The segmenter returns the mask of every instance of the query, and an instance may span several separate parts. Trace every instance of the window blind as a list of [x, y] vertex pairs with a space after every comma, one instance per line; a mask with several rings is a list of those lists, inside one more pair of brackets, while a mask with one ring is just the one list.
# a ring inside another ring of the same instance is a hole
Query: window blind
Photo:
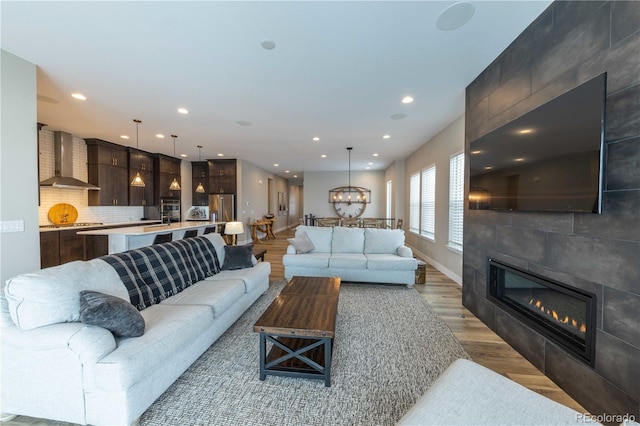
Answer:
[[420, 173], [416, 173], [410, 177], [410, 200], [409, 223], [409, 230], [412, 232], [419, 233], [420, 219]]
[[436, 167], [433, 165], [423, 170], [421, 176], [422, 180], [421, 197], [421, 225], [420, 234], [428, 238], [433, 239], [435, 238], [435, 191]]
[[453, 249], [463, 251], [463, 224], [464, 202], [464, 154], [461, 153], [450, 158], [450, 174], [449, 197], [449, 230], [448, 245]]

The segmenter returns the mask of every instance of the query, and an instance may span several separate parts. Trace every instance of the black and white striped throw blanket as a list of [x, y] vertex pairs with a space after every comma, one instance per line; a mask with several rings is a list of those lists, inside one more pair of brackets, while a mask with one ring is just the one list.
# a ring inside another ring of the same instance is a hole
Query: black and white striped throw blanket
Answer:
[[210, 240], [205, 237], [194, 237], [150, 246], [100, 257], [115, 269], [128, 291], [131, 302], [138, 310], [142, 310], [180, 292], [191, 285], [200, 281], [207, 277], [217, 274], [220, 270], [220, 263], [214, 247]]

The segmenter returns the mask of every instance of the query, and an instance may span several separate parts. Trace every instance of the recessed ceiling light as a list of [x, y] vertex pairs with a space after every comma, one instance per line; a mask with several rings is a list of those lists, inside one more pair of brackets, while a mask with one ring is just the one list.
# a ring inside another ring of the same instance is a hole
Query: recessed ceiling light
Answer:
[[533, 129], [527, 128], [528, 129], [523, 129], [517, 132], [520, 134], [528, 134], [533, 132]]
[[129, 139], [129, 136], [127, 135], [120, 135], [120, 138], [123, 139]]
[[482, 153], [482, 151], [480, 150], [473, 150], [475, 151], [471, 151], [471, 155], [472, 154], [476, 155]]
[[260, 44], [264, 49], [268, 50], [272, 50], [274, 49], [276, 45], [274, 41], [269, 39], [263, 39]]
[[243, 126], [251, 126], [252, 124], [251, 122], [242, 120], [238, 120], [240, 121], [236, 121], [237, 124]]
[[466, 24], [471, 19], [475, 12], [475, 6], [469, 2], [458, 2], [449, 6], [442, 11], [438, 17], [436, 23], [437, 28], [443, 31], [451, 31], [459, 28]]
[[87, 97], [80, 93], [74, 93], [70, 95], [72, 96], [72, 97], [79, 100], [87, 100]]
[[181, 157], [186, 158], [187, 156], [187, 154], [180, 154]]
[[486, 165], [485, 170], [490, 170], [493, 168], [491, 166], [487, 166]]
[[291, 172], [289, 170], [285, 170], [285, 174], [286, 172], [287, 174]]
[[299, 177], [297, 175], [293, 175], [294, 179], [295, 178]]
[[515, 160], [516, 162], [520, 162], [524, 161], [524, 158], [516, 158]]
[[274, 163], [273, 166], [275, 167], [279, 167], [279, 164], [278, 163]]
[[386, 134], [384, 136], [383, 134], [383, 139], [389, 139], [390, 137], [390, 135]]
[[222, 153], [218, 153], [217, 155], [218, 157], [222, 157], [225, 155]]
[[315, 137], [314, 136], [313, 141], [318, 141], [321, 139], [319, 137]]
[[190, 112], [185, 108], [178, 108], [177, 111], [182, 114], [187, 114]]
[[321, 157], [321, 158], [325, 158], [328, 156], [326, 154], [322, 154]]
[[373, 165], [373, 162], [369, 162], [368, 165]]
[[159, 133], [159, 134], [154, 135], [156, 136], [156, 137], [161, 139], [165, 137], [164, 135]]
[[378, 153], [374, 153], [373, 156], [376, 157], [379, 155]]
[[413, 102], [414, 100], [414, 98], [410, 96], [406, 96], [402, 98], [402, 103], [404, 104], [408, 104]]
[[390, 116], [390, 118], [394, 120], [398, 120], [403, 119], [407, 117], [407, 114], [401, 113], [397, 113]]

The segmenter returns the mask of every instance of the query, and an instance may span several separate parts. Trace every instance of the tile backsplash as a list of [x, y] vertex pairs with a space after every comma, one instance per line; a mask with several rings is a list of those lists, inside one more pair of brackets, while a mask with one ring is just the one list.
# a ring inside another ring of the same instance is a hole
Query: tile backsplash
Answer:
[[[62, 189], [45, 187], [40, 187], [39, 225], [48, 225], [52, 223], [48, 217], [49, 209], [56, 204], [61, 203], [71, 204], [78, 212], [77, 222], [121, 223], [140, 220], [143, 216], [143, 207], [135, 206], [88, 206], [88, 199], [87, 190]], [[53, 131], [42, 129], [39, 134], [40, 138], [39, 153], [40, 181], [54, 176], [54, 138]], [[84, 139], [73, 137], [73, 177], [88, 182], [87, 155], [87, 149]]]

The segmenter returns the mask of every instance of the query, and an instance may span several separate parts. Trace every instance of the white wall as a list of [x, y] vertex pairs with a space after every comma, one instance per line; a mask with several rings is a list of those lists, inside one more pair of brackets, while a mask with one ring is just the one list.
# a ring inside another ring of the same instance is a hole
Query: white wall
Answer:
[[[344, 172], [304, 172], [304, 215], [314, 214], [317, 217], [336, 217], [337, 215], [332, 205], [329, 201], [329, 190], [338, 187], [348, 185], [348, 174], [345, 170]], [[363, 187], [371, 190], [371, 203], [367, 205], [366, 209], [361, 217], [385, 217], [385, 202], [386, 198], [385, 175], [384, 171], [351, 171], [351, 185]]]
[[412, 154], [406, 159], [405, 192], [406, 196], [404, 201], [406, 212], [409, 212], [409, 181], [411, 175], [432, 164], [436, 164], [436, 201], [435, 224], [435, 242], [408, 231], [408, 213], [405, 224], [406, 241], [420, 257], [424, 258], [457, 283], [462, 284], [462, 254], [454, 251], [447, 247], [448, 242], [449, 162], [451, 156], [464, 150], [464, 115], [457, 119]]
[[0, 51], [1, 99], [0, 166], [0, 219], [3, 223], [7, 221], [24, 221], [24, 232], [0, 233], [0, 277], [1, 283], [15, 275], [40, 269], [40, 254], [38, 211], [38, 161], [37, 142], [36, 69], [35, 65], [2, 50]]

